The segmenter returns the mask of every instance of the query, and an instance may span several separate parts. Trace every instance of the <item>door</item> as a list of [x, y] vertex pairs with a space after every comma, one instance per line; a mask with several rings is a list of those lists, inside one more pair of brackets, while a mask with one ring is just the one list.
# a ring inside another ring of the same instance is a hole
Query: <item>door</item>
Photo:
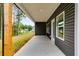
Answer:
[[55, 43], [55, 20], [54, 18], [51, 22], [51, 39], [52, 43]]

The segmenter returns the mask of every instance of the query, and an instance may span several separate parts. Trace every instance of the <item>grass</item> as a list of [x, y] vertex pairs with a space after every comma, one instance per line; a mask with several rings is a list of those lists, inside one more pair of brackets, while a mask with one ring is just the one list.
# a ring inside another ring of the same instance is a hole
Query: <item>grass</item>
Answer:
[[13, 36], [12, 40], [13, 44], [12, 43], [13, 49], [12, 47], [13, 53], [14, 55], [23, 45], [31, 39], [34, 34], [33, 32], [28, 32], [26, 33], [25, 33], [21, 35], [17, 36]]
[[[21, 35], [15, 36], [12, 37], [12, 46], [13, 54], [17, 52], [21, 47], [31, 39], [34, 34], [34, 32], [27, 32]], [[0, 57], [2, 54], [2, 40], [0, 40]]]
[[0, 57], [2, 54], [2, 40], [0, 40]]

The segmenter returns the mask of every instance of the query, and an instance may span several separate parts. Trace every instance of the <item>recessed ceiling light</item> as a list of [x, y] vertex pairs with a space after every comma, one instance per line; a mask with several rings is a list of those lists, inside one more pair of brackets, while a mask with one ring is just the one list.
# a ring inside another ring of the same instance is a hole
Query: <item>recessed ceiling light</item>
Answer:
[[40, 12], [44, 11], [42, 10], [44, 9], [40, 9]]

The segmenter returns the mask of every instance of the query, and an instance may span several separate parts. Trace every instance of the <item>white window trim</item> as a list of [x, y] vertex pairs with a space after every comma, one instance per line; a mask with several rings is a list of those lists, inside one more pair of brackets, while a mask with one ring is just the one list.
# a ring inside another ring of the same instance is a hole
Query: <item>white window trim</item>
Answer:
[[74, 45], [75, 47], [74, 46], [75, 52], [74, 50], [75, 56], [79, 56], [79, 3], [75, 3], [75, 29], [74, 33], [75, 33], [74, 41]]
[[[64, 41], [65, 31], [65, 11], [61, 12], [56, 18], [56, 37], [63, 41]], [[64, 23], [63, 32], [63, 38], [59, 37], [58, 35], [57, 24], [58, 18], [63, 12], [63, 19]]]
[[[46, 33], [50, 34], [49, 29], [51, 28], [47, 27], [46, 29]], [[45, 25], [48, 26], [50, 24], [48, 23]]]

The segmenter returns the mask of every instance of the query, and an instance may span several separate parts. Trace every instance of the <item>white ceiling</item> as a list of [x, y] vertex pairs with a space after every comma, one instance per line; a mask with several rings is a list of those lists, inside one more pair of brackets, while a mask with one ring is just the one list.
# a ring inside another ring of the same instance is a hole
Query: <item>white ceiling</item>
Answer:
[[55, 10], [59, 5], [59, 3], [20, 3], [20, 4], [23, 10], [24, 8], [25, 10], [25, 12], [28, 13], [32, 20], [33, 18], [33, 21], [38, 22], [46, 22], [53, 13]]

